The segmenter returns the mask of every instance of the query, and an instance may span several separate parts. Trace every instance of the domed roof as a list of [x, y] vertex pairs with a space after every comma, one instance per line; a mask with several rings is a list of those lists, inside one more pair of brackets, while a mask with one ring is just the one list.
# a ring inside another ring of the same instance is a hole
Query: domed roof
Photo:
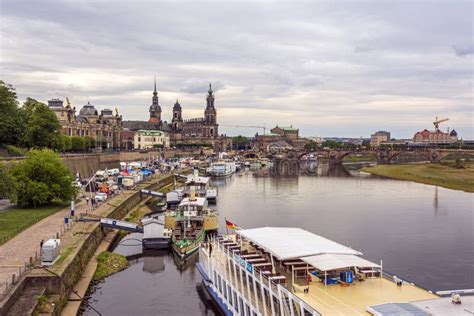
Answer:
[[450, 133], [450, 136], [456, 137], [457, 136], [457, 132], [453, 129]]
[[173, 110], [177, 111], [175, 110], [181, 110], [181, 106], [179, 102], [178, 101], [177, 99], [176, 102], [173, 107]]
[[95, 105], [90, 104], [90, 102], [87, 103], [87, 104], [83, 106], [79, 113], [80, 116], [97, 116], [98, 114], [98, 112], [94, 106]]

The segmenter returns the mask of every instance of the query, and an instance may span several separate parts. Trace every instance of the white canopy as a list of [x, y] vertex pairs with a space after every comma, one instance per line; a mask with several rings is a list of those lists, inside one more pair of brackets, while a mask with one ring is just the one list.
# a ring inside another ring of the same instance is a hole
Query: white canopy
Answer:
[[196, 176], [192, 175], [188, 175], [186, 183], [186, 185], [188, 185], [192, 183], [199, 184], [203, 184], [205, 185], [209, 182], [209, 178], [207, 177]]
[[305, 262], [312, 266], [321, 271], [326, 271], [346, 268], [355, 267], [361, 267], [380, 268], [380, 266], [363, 258], [354, 255], [342, 254], [321, 254], [323, 255], [318, 255], [300, 258]]
[[320, 236], [299, 228], [275, 227], [265, 227], [259, 228], [240, 230], [235, 231], [244, 238], [251, 241], [264, 249], [280, 260], [284, 260], [329, 253], [338, 254], [363, 255], [360, 252]]

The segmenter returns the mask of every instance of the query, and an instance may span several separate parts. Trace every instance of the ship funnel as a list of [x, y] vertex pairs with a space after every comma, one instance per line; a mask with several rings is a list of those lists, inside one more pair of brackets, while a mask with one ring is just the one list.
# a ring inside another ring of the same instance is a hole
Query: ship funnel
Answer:
[[195, 190], [196, 190], [194, 185], [190, 186], [189, 202], [190, 201], [196, 201], [196, 194]]
[[199, 171], [196, 167], [193, 171], [194, 171], [194, 176], [197, 177], [199, 176]]

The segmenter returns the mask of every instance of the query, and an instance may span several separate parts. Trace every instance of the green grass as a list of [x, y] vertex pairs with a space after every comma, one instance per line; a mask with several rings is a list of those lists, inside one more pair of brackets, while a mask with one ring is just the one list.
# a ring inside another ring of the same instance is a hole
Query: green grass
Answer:
[[67, 203], [63, 204], [56, 204], [49, 206], [34, 208], [24, 208], [16, 207], [0, 212], [0, 246], [6, 242], [24, 230], [48, 216], [54, 214], [68, 205]]
[[358, 162], [371, 161], [375, 161], [376, 159], [376, 157], [372, 155], [356, 156], [349, 156], [351, 155], [344, 157], [343, 160], [345, 162]]
[[378, 165], [371, 167], [362, 168], [362, 171], [377, 175], [396, 179], [412, 181], [427, 184], [439, 186], [451, 189], [460, 190], [468, 192], [474, 192], [474, 165], [470, 164], [461, 170], [450, 166], [438, 164], [408, 164], [406, 165]]
[[62, 264], [72, 251], [74, 249], [71, 247], [66, 247], [61, 250], [60, 256], [56, 262], [53, 264], [56, 266], [58, 266]]
[[94, 276], [94, 280], [97, 281], [103, 280], [105, 278], [128, 267], [129, 264], [126, 258], [122, 255], [106, 251], [100, 253], [97, 257], [98, 264]]

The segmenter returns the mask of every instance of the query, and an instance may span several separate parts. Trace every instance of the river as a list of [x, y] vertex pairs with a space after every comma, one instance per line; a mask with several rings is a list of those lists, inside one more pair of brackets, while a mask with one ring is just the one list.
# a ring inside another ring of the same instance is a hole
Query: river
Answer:
[[[431, 290], [474, 288], [474, 194], [410, 182], [379, 178], [336, 167], [319, 166], [316, 175], [283, 178], [279, 177], [255, 177], [248, 169], [227, 179], [213, 181], [219, 188], [218, 207], [221, 225], [225, 229], [225, 217], [243, 228], [266, 226], [298, 226], [361, 251], [367, 259], [377, 262], [383, 259], [384, 270]], [[198, 285], [201, 279], [192, 261], [185, 267], [178, 268], [170, 254], [159, 254], [154, 256], [131, 258], [129, 268], [110, 277], [96, 287], [88, 302], [104, 315], [213, 315], [210, 305], [201, 298]], [[127, 255], [140, 253], [141, 247], [119, 245], [116, 251]], [[123, 244], [138, 244], [133, 236]], [[95, 315], [94, 311], [87, 309], [84, 314]]]

